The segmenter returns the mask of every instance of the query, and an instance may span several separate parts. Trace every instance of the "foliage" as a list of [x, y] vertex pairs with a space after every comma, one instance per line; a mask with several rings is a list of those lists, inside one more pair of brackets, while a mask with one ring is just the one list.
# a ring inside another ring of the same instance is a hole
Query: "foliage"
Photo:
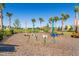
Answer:
[[75, 6], [74, 11], [75, 12], [79, 12], [79, 6]]
[[49, 20], [50, 25], [52, 22], [53, 17], [50, 17]]
[[32, 21], [34, 23], [37, 21], [33, 18]]
[[7, 11], [6, 16], [9, 17], [8, 21], [9, 23], [8, 22], [8, 27], [11, 28], [11, 19], [12, 13], [8, 12]]
[[11, 17], [12, 15], [12, 13], [8, 12], [7, 11], [6, 16]]
[[[30, 33], [34, 32], [33, 31], [33, 29], [31, 28], [27, 28], [29, 29], [25, 29], [24, 31]], [[36, 28], [35, 29], [35, 33], [41, 32], [40, 31], [40, 29]]]
[[21, 30], [19, 29], [14, 29], [14, 33], [16, 34], [17, 33], [21, 33]]
[[62, 18], [59, 18], [64, 21], [68, 19], [70, 16], [67, 14], [62, 13], [62, 15], [61, 13]]
[[0, 41], [3, 40], [3, 31], [0, 31]]
[[15, 28], [20, 28], [20, 23], [19, 19], [18, 20], [17, 18], [13, 24]]
[[4, 29], [4, 36], [11, 36], [13, 34], [13, 30], [12, 30], [8, 28]]
[[0, 3], [0, 10], [2, 10], [5, 6], [5, 4], [4, 3]]
[[50, 29], [48, 23], [45, 28], [44, 26], [43, 32], [44, 31], [45, 32], [49, 32]]
[[47, 29], [42, 30], [45, 32], [49, 32], [49, 30]]
[[60, 20], [58, 16], [56, 16], [55, 15], [54, 20], [56, 23], [59, 19]]
[[35, 32], [35, 23], [36, 21], [33, 17], [32, 21], [33, 25], [33, 32]]
[[40, 24], [45, 21], [44, 20], [43, 18], [39, 18]]

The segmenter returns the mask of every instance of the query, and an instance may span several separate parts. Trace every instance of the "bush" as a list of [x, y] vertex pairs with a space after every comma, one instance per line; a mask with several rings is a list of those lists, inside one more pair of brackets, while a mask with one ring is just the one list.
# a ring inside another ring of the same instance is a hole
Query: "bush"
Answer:
[[12, 34], [14, 34], [14, 30], [10, 30]]
[[25, 32], [31, 33], [32, 31], [32, 29], [25, 29]]
[[0, 31], [0, 41], [3, 40], [3, 31]]
[[49, 30], [48, 29], [44, 29], [44, 32], [49, 32]]
[[39, 29], [35, 29], [35, 33], [37, 33], [41, 31]]
[[14, 29], [14, 31], [13, 31], [15, 34], [20, 32], [19, 31], [18, 29]]
[[14, 31], [15, 35], [17, 33], [21, 33], [26, 32], [22, 29], [14, 29], [13, 33]]
[[48, 32], [48, 30], [43, 30], [44, 32]]
[[[33, 29], [25, 29], [24, 32], [32, 33], [33, 31]], [[38, 29], [34, 29], [35, 34], [36, 33], [40, 32], [40, 30]]]
[[11, 36], [13, 34], [13, 30], [11, 30], [7, 28], [7, 29], [4, 30], [4, 36]]

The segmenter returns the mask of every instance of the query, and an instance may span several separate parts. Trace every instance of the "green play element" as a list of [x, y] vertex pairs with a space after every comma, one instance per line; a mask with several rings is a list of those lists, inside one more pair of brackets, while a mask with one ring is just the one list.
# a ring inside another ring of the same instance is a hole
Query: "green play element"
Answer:
[[52, 34], [57, 34], [57, 32], [55, 32], [54, 22], [54, 18], [52, 18]]
[[52, 34], [57, 33], [53, 30], [55, 30], [54, 27], [54, 19], [52, 17]]

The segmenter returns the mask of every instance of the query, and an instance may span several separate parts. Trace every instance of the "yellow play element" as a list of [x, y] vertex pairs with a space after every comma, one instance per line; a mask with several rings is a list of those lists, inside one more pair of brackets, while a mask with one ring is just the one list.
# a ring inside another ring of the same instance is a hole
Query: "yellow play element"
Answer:
[[67, 31], [69, 31], [71, 27], [70, 25], [67, 25]]

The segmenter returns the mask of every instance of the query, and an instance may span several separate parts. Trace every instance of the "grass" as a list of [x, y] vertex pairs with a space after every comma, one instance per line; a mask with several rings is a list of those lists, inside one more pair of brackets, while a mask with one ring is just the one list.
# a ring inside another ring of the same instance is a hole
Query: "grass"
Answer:
[[63, 33], [65, 35], [70, 35], [74, 32], [70, 32], [64, 31], [65, 32], [60, 31], [55, 31], [59, 34]]

